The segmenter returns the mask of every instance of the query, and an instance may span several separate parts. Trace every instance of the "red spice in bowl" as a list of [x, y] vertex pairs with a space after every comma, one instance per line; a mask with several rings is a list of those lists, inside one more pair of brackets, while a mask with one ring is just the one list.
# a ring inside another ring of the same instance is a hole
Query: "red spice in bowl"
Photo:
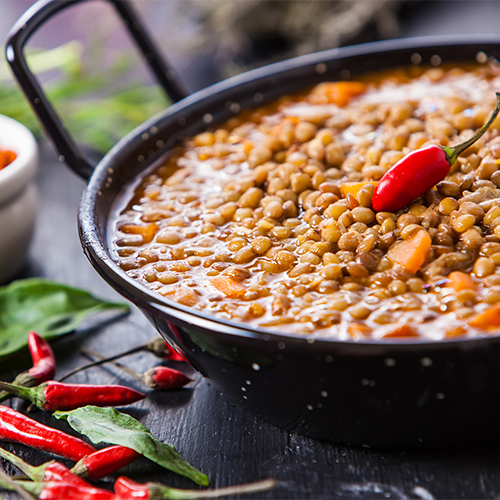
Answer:
[[0, 170], [1, 170], [10, 164], [15, 160], [17, 156], [13, 151], [5, 150], [0, 150]]

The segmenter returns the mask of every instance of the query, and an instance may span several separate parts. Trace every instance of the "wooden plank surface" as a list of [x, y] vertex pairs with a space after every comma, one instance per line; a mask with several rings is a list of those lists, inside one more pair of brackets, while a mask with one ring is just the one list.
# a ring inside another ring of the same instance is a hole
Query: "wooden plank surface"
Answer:
[[[169, 392], [150, 391], [146, 400], [135, 404], [127, 409], [162, 440], [173, 444], [189, 461], [209, 475], [212, 486], [218, 487], [273, 477], [280, 481], [280, 488], [250, 498], [283, 499], [343, 498], [350, 499], [395, 498], [429, 499], [436, 498], [497, 498], [500, 494], [500, 453], [494, 450], [444, 451], [429, 453], [388, 452], [336, 445], [307, 438], [279, 429], [258, 419], [232, 404], [209, 383], [194, 374], [195, 382], [186, 389]], [[82, 253], [77, 232], [77, 206], [85, 184], [59, 162], [47, 144], [43, 143], [40, 173], [37, 180], [40, 191], [40, 206], [35, 237], [32, 245], [28, 265], [20, 277], [41, 276], [84, 288], [99, 296], [115, 300], [120, 298], [95, 272]], [[94, 319], [74, 334], [55, 340], [53, 344], [58, 360], [58, 377], [88, 360], [78, 351], [83, 345], [106, 355], [115, 354], [155, 337], [157, 333], [141, 313], [134, 308], [129, 316], [118, 321], [101, 325]], [[125, 472], [138, 480], [156, 480], [179, 487], [189, 488], [193, 486], [188, 480], [141, 460], [128, 467]], [[141, 390], [145, 389], [111, 365], [91, 369], [73, 377], [70, 381], [95, 384], [120, 383]], [[155, 356], [143, 353], [126, 358], [126, 365], [142, 372], [159, 362]], [[2, 444], [32, 463], [42, 463], [51, 457], [20, 446]], [[29, 359], [21, 357], [15, 366], [0, 374], [3, 380], [28, 367]], [[65, 429], [66, 424], [36, 410], [32, 415], [46, 424]], [[16, 399], [12, 403], [15, 409], [26, 411], [28, 405]], [[1, 466], [8, 471], [14, 470], [1, 461]]]

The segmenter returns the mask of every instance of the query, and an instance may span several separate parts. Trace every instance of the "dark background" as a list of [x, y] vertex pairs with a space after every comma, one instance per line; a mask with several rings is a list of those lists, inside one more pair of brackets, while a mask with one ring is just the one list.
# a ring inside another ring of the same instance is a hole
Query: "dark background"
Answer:
[[[458, 450], [427, 453], [386, 452], [347, 447], [313, 440], [271, 426], [234, 406], [208, 382], [197, 377], [187, 389], [165, 393], [149, 391], [147, 400], [135, 404], [131, 412], [160, 439], [172, 443], [194, 465], [208, 474], [214, 487], [223, 486], [273, 477], [281, 481], [278, 490], [257, 495], [253, 498], [357, 498], [422, 498], [498, 498], [500, 494], [500, 453], [494, 449], [465, 450], [460, 448], [460, 436], [457, 437]], [[37, 179], [41, 201], [37, 225], [27, 264], [20, 277], [41, 276], [88, 289], [95, 294], [110, 299], [120, 298], [94, 271], [83, 256], [78, 237], [76, 219], [78, 200], [86, 185], [59, 162], [48, 144], [41, 140], [41, 163]], [[446, 34], [497, 33], [500, 16], [500, 1], [470, 1], [410, 2], [402, 8], [395, 34], [400, 37]], [[78, 331], [53, 343], [58, 362], [58, 376], [88, 360], [78, 350], [84, 345], [109, 356], [155, 337], [155, 331], [139, 312], [135, 309], [127, 318], [106, 325], [90, 322]], [[190, 37], [192, 22], [169, 18], [177, 1], [136, 2], [161, 45], [192, 90], [202, 87], [221, 77], [225, 70], [214, 63], [214, 53], [186, 53], [181, 50], [182, 30], [174, 25], [182, 26], [186, 37]], [[32, 42], [39, 47], [50, 47], [75, 37], [83, 39], [100, 5], [81, 5], [55, 22], [59, 28], [45, 30]], [[141, 460], [124, 471], [138, 480], [157, 480], [179, 487], [192, 488], [189, 481]], [[145, 389], [112, 366], [90, 369], [74, 377], [71, 382], [96, 383], [122, 383], [141, 390]], [[17, 0], [0, 0], [0, 40], [16, 19], [32, 2]], [[143, 372], [159, 361], [151, 354], [138, 354], [126, 359], [126, 364]], [[32, 463], [41, 463], [51, 458], [21, 446], [5, 445]], [[26, 356], [3, 368], [2, 379], [8, 379], [30, 364]], [[123, 34], [110, 25], [109, 49], [121, 44]], [[65, 427], [50, 416], [37, 411], [34, 417], [52, 426]], [[377, 31], [368, 27], [366, 33], [357, 33], [354, 40], [378, 37]], [[265, 56], [261, 51], [246, 60], [247, 64], [260, 64]], [[27, 405], [15, 399], [12, 406], [25, 412]], [[6, 470], [13, 470], [2, 461]]]

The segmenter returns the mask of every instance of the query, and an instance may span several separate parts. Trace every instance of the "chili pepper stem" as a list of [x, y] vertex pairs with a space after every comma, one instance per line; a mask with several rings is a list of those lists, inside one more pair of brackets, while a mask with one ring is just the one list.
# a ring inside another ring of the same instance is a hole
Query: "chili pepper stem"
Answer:
[[[17, 376], [12, 383], [19, 386], [30, 387], [36, 384], [31, 381], [35, 382], [31, 376], [27, 372], [23, 372]], [[0, 403], [6, 400], [12, 398], [13, 394], [7, 391], [3, 390], [0, 393]]]
[[71, 377], [76, 374], [89, 368], [113, 361], [122, 357], [133, 354], [139, 352], [144, 349], [145, 344], [136, 347], [122, 353], [112, 356], [108, 358], [103, 358], [81, 366], [69, 372], [57, 380], [61, 382]]
[[262, 481], [240, 485], [231, 486], [217, 489], [201, 490], [194, 490], [170, 488], [164, 488], [161, 498], [159, 495], [158, 499], [165, 500], [181, 500], [217, 498], [224, 496], [239, 495], [250, 493], [255, 493], [276, 488], [277, 484], [276, 480], [272, 479], [267, 479]]
[[12, 395], [29, 401], [39, 408], [43, 410], [43, 402], [40, 397], [41, 395], [43, 400], [43, 385], [35, 388], [28, 388], [0, 381], [0, 388], [4, 390]]
[[471, 138], [464, 142], [455, 146], [451, 147], [441, 146], [441, 147], [447, 155], [447, 159], [451, 167], [454, 164], [462, 152], [463, 152], [467, 149], [486, 133], [486, 132], [490, 126], [496, 118], [500, 110], [500, 92], [496, 92], [496, 106], [487, 122], [483, 126], [483, 127], [474, 134]]
[[[121, 364], [114, 361], [110, 361], [113, 364], [121, 370], [128, 374], [132, 378], [137, 381], [143, 383], [144, 380], [142, 374], [136, 371], [131, 368]], [[103, 361], [106, 359], [99, 353], [88, 348], [81, 348], [81, 352], [91, 358], [95, 358], [101, 361]], [[109, 361], [109, 357], [108, 360]]]
[[[117, 354], [110, 357], [105, 358], [101, 356], [91, 356], [101, 358], [81, 366], [67, 373], [63, 376], [58, 379], [59, 383], [60, 382], [67, 379], [80, 372], [92, 367], [101, 365], [105, 363], [114, 361], [123, 357], [137, 353], [145, 350], [156, 353], [157, 351], [154, 346], [159, 340], [163, 342], [161, 339], [155, 339], [151, 340], [144, 344], [135, 347], [123, 352]], [[82, 352], [85, 352], [85, 348], [81, 348]]]
[[19, 469], [30, 479], [34, 481], [42, 481], [43, 479], [45, 469], [48, 464], [54, 462], [54, 461], [49, 462], [38, 467], [30, 465], [20, 458], [1, 447], [0, 448], [0, 457], [1, 457], [14, 465]]
[[23, 486], [18, 482], [14, 481], [11, 477], [1, 470], [0, 471], [0, 486], [8, 490], [17, 492], [22, 499], [27, 500], [34, 500], [35, 498], [28, 490], [33, 491], [37, 496], [42, 488], [39, 485], [35, 488], [36, 483], [27, 483]]

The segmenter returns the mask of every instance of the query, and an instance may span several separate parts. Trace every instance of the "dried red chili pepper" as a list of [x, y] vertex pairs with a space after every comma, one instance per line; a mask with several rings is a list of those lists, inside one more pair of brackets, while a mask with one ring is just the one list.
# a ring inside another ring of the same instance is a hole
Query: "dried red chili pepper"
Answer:
[[96, 451], [94, 447], [80, 439], [44, 425], [6, 406], [0, 405], [0, 440], [4, 440], [24, 444], [40, 450], [55, 454], [76, 461]]
[[433, 145], [413, 151], [399, 161], [385, 173], [375, 189], [372, 200], [372, 208], [378, 212], [384, 211], [393, 212], [407, 205], [430, 189], [446, 177], [459, 155], [475, 143], [487, 130], [498, 114], [500, 109], [500, 93], [496, 92], [496, 106], [489, 119], [483, 127], [467, 141], [452, 147]]
[[[26, 371], [20, 374], [14, 379], [13, 384], [28, 387], [33, 387], [53, 378], [55, 374], [56, 366], [56, 361], [52, 350], [48, 342], [31, 330], [28, 335], [28, 345], [33, 363], [33, 367]], [[0, 391], [0, 401], [7, 399], [11, 395], [6, 391]]]
[[182, 387], [191, 382], [191, 379], [181, 372], [177, 370], [167, 367], [159, 366], [149, 370], [143, 374], [143, 380], [146, 385], [154, 389], [173, 389]]
[[71, 470], [72, 473], [78, 476], [95, 480], [99, 479], [116, 471], [132, 463], [140, 454], [133, 450], [123, 446], [115, 445], [97, 451], [81, 459]]
[[118, 500], [164, 500], [166, 499], [173, 500], [211, 498], [217, 498], [229, 495], [239, 495], [247, 493], [254, 493], [271, 489], [276, 488], [276, 481], [272, 479], [263, 480], [258, 482], [211, 490], [193, 490], [172, 488], [157, 482], [138, 483], [126, 477], [122, 476], [116, 480], [114, 487]]
[[76, 384], [66, 384], [54, 381], [47, 382], [37, 387], [29, 388], [18, 386], [0, 381], [0, 387], [15, 396], [20, 397], [29, 401], [39, 408], [47, 411], [66, 410], [72, 410], [86, 405], [105, 406], [117, 406], [130, 404], [143, 399], [145, 395], [132, 389], [120, 385], [99, 386]]

